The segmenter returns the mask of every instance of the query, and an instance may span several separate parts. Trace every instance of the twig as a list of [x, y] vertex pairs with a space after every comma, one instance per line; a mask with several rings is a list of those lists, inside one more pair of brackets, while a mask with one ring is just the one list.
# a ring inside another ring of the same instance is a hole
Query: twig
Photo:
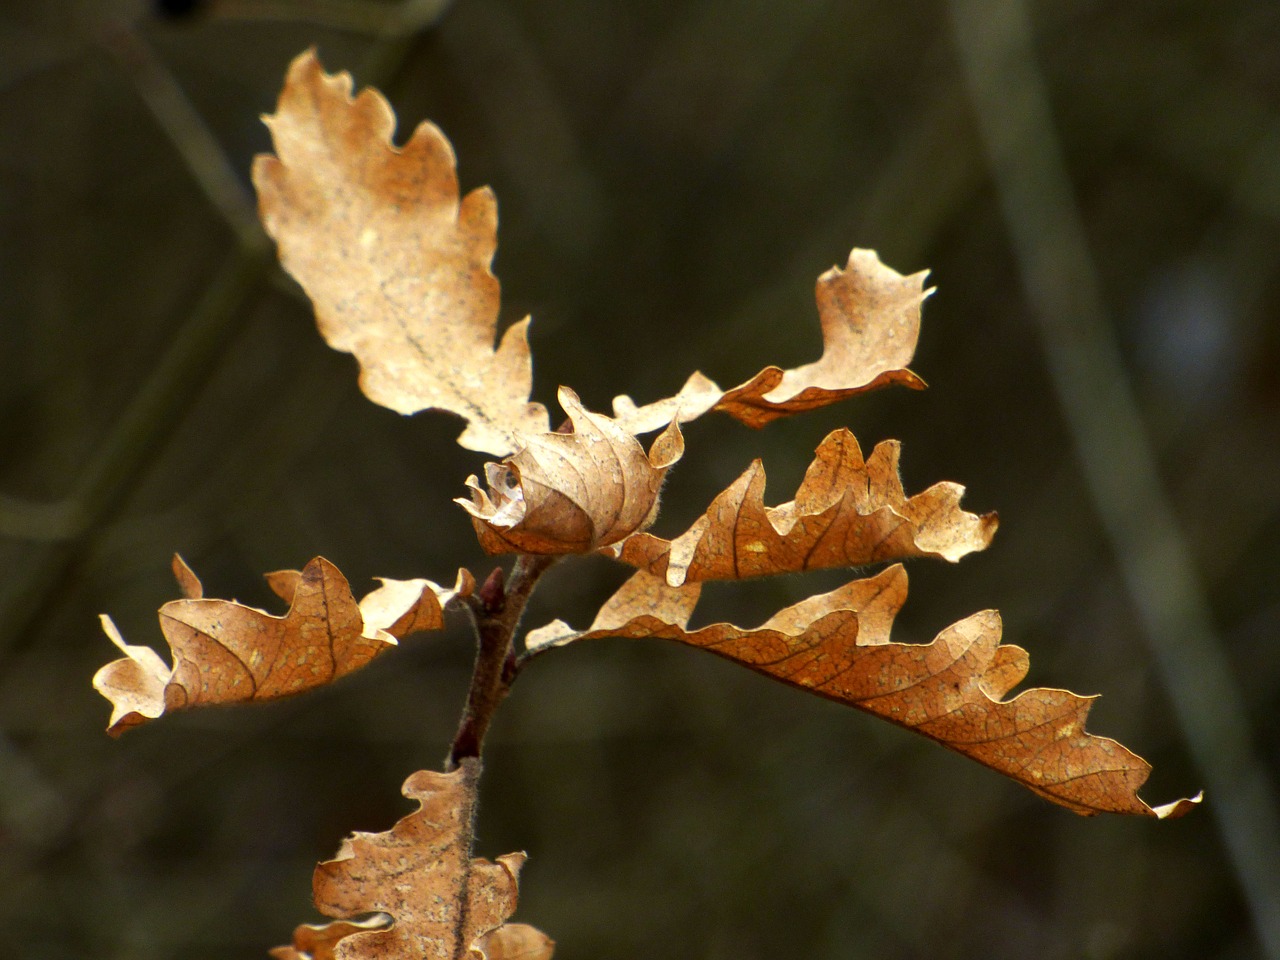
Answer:
[[951, 0], [950, 10], [960, 58], [990, 159], [998, 194], [1027, 297], [1033, 305], [1048, 369], [1099, 516], [1115, 552], [1186, 744], [1205, 781], [1207, 798], [1267, 956], [1280, 959], [1280, 803], [1256, 756], [1241, 696], [1224, 656], [1192, 558], [1164, 492], [1148, 435], [1129, 387], [1075, 204], [1033, 47], [1031, 29], [1022, 0]]
[[513, 639], [528, 600], [539, 579], [557, 558], [552, 556], [520, 555], [505, 583], [499, 568], [468, 601], [477, 637], [477, 655], [466, 705], [445, 766], [446, 772], [455, 769], [464, 758], [480, 756], [485, 736], [495, 711], [505, 698], [516, 675]]

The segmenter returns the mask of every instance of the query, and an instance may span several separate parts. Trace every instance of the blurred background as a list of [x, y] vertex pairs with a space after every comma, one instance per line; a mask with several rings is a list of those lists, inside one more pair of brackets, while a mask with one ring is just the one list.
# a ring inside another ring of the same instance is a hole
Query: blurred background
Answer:
[[[167, 563], [180, 550], [215, 595], [280, 611], [260, 574], [328, 556], [363, 594], [374, 575], [451, 580], [458, 565], [491, 570], [453, 498], [483, 461], [452, 444], [461, 424], [445, 415], [396, 416], [357, 393], [354, 360], [328, 350], [257, 227], [247, 174], [289, 59], [315, 44], [325, 64], [386, 90], [406, 131], [429, 116], [453, 139], [464, 189], [490, 183], [499, 195], [504, 324], [531, 313], [537, 399], [568, 383], [596, 410], [623, 391], [642, 402], [672, 393], [695, 368], [727, 385], [819, 354], [813, 280], [862, 245], [902, 272], [933, 271], [916, 369], [931, 389], [883, 392], [753, 432], [723, 417], [693, 424], [656, 531], [676, 534], [756, 456], [765, 459], [771, 504], [789, 500], [820, 439], [847, 424], [864, 444], [900, 437], [908, 493], [945, 478], [968, 485], [967, 507], [1002, 515], [994, 546], [958, 565], [916, 563], [895, 639], [920, 642], [978, 608], [1001, 609], [1008, 640], [1031, 651], [1030, 683], [1099, 695], [1089, 730], [1119, 739], [1155, 764], [1143, 798], [1158, 804], [1208, 788], [1206, 808], [1176, 823], [1079, 818], [920, 738], [686, 648], [622, 641], [583, 643], [537, 661], [499, 714], [488, 752], [478, 852], [529, 851], [518, 916], [557, 938], [560, 958], [1280, 958], [1280, 860], [1275, 793], [1280, 749], [1280, 6], [1261, 0], [1104, 2], [793, 0], [524, 0], [204, 0], [7, 3], [0, 10], [0, 904], [6, 956], [41, 959], [257, 957], [311, 919], [310, 872], [352, 829], [384, 830], [412, 807], [397, 791], [409, 772], [441, 763], [465, 694], [473, 648], [463, 624], [423, 637], [328, 689], [288, 702], [177, 715], [112, 741], [91, 674], [116, 654], [95, 620], [106, 610], [131, 642], [162, 645], [154, 610], [176, 594]], [[846, 580], [836, 571], [710, 589], [697, 618], [755, 626], [781, 606]], [[585, 624], [625, 572], [592, 559], [555, 569], [536, 596], [527, 621]]]

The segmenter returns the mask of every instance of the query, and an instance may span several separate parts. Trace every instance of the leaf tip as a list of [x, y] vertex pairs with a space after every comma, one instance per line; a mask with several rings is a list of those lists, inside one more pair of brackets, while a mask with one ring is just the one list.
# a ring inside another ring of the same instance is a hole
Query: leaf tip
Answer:
[[182, 594], [188, 599], [200, 599], [204, 596], [201, 582], [191, 568], [181, 556], [175, 552], [171, 562], [171, 569]]
[[108, 614], [100, 614], [100, 621], [105, 634], [126, 657], [109, 662], [97, 670], [92, 679], [92, 686], [113, 705], [106, 733], [114, 738], [118, 737], [126, 730], [157, 718], [165, 712], [165, 691], [172, 672], [159, 655], [149, 647], [129, 645]]
[[1195, 796], [1150, 808], [1155, 818], [1163, 820], [1180, 818], [1190, 813], [1199, 807], [1203, 801], [1204, 791], [1199, 791]]

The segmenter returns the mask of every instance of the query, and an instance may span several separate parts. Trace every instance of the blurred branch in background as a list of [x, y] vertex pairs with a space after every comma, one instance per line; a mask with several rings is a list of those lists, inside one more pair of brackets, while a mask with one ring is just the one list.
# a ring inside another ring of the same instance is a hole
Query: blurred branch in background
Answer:
[[951, 0], [950, 11], [957, 45], [1025, 290], [1038, 324], [1045, 360], [1099, 515], [1114, 550], [1190, 752], [1205, 779], [1207, 803], [1217, 821], [1268, 957], [1280, 957], [1280, 818], [1274, 788], [1259, 762], [1240, 692], [1222, 650], [1193, 560], [1163, 489], [1151, 443], [1125, 373], [1076, 206], [1035, 51], [1031, 26], [1022, 0]]
[[435, 23], [450, 4], [451, 0], [399, 0], [393, 3], [379, 3], [366, 0], [215, 0], [208, 5], [210, 15], [231, 20], [266, 20], [303, 23], [315, 27], [335, 29], [373, 37], [399, 37], [415, 33]]
[[137, 92], [175, 149], [212, 208], [219, 213], [236, 238], [239, 247], [260, 257], [267, 242], [257, 218], [254, 200], [218, 142], [173, 75], [144, 38], [128, 23], [109, 24], [103, 29], [100, 39], [103, 46], [133, 83]]
[[29, 628], [67, 567], [129, 494], [136, 479], [179, 422], [219, 356], [230, 343], [251, 296], [273, 263], [269, 250], [262, 246], [238, 246], [171, 342], [165, 355], [155, 366], [80, 475], [70, 496], [59, 506], [4, 504], [9, 515], [0, 520], [7, 534], [19, 534], [34, 520], [46, 515], [51, 527], [39, 532], [41, 541], [28, 548], [28, 556], [0, 592], [0, 649], [5, 649]]

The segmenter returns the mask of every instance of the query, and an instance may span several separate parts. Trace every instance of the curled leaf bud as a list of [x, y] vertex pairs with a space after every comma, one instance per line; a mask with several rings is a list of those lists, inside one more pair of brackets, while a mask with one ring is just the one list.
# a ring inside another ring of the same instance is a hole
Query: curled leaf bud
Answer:
[[569, 417], [571, 433], [550, 432], [529, 437], [524, 447], [503, 462], [485, 464], [486, 489], [474, 475], [466, 481], [472, 498], [456, 500], [471, 515], [482, 547], [490, 554], [515, 552], [538, 554], [586, 553], [618, 542], [650, 525], [655, 517], [665, 472], [683, 455], [683, 439], [675, 422], [659, 435], [647, 453], [636, 438], [610, 417], [585, 410], [575, 392], [563, 386], [559, 392], [559, 402]]

